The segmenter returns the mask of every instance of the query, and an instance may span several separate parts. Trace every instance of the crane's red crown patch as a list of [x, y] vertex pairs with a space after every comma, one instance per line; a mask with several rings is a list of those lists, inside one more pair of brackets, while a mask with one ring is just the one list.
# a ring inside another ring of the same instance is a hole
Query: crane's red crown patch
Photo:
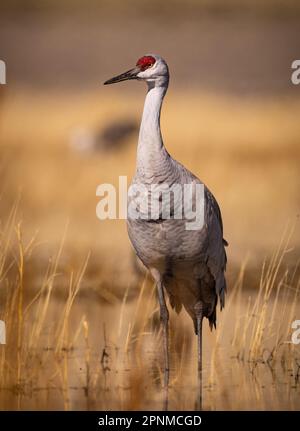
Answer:
[[150, 56], [143, 56], [137, 61], [136, 66], [139, 66], [141, 70], [142, 71], [143, 71], [152, 66], [156, 61], [154, 57]]

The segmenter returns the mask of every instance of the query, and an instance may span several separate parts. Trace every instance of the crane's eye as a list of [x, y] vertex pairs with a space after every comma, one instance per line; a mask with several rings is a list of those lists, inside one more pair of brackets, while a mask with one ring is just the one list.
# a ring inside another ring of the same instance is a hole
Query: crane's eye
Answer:
[[139, 66], [141, 70], [141, 71], [145, 71], [147, 69], [151, 67], [155, 64], [156, 61], [154, 57], [150, 56], [146, 56], [142, 57], [137, 61], [136, 66]]

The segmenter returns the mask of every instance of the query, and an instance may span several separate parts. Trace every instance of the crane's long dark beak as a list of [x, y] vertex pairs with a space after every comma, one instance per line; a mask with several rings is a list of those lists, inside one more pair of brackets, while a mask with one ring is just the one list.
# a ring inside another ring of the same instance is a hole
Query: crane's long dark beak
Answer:
[[137, 79], [137, 75], [140, 71], [140, 69], [136, 67], [136, 68], [131, 69], [126, 72], [119, 75], [108, 80], [104, 82], [104, 85], [113, 84], [119, 82], [121, 82], [127, 80]]

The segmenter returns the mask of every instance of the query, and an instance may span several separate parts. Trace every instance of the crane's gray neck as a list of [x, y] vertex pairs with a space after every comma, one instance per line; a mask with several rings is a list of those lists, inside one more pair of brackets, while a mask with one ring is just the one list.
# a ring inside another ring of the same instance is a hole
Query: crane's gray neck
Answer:
[[160, 116], [162, 103], [168, 87], [168, 78], [159, 83], [152, 82], [148, 83], [148, 91], [146, 96], [142, 118], [139, 135], [137, 155], [137, 168], [138, 172], [146, 176], [150, 176], [155, 174], [155, 172], [163, 160], [168, 154], [165, 149], [162, 138], [160, 127]]

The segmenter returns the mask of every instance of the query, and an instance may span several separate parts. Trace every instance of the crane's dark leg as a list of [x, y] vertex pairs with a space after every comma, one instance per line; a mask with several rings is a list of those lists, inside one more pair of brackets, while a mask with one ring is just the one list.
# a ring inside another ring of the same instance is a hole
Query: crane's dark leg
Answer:
[[203, 310], [203, 306], [202, 302], [198, 302], [195, 306], [196, 322], [198, 342], [198, 389], [199, 393], [198, 400], [198, 409], [202, 411], [202, 332]]
[[168, 328], [169, 314], [165, 300], [162, 282], [158, 282], [157, 285], [159, 302], [160, 306], [160, 314], [161, 322], [163, 326], [163, 332], [164, 354], [165, 368], [164, 373], [164, 377], [165, 399], [165, 410], [168, 406], [168, 396], [169, 374], [169, 332]]

